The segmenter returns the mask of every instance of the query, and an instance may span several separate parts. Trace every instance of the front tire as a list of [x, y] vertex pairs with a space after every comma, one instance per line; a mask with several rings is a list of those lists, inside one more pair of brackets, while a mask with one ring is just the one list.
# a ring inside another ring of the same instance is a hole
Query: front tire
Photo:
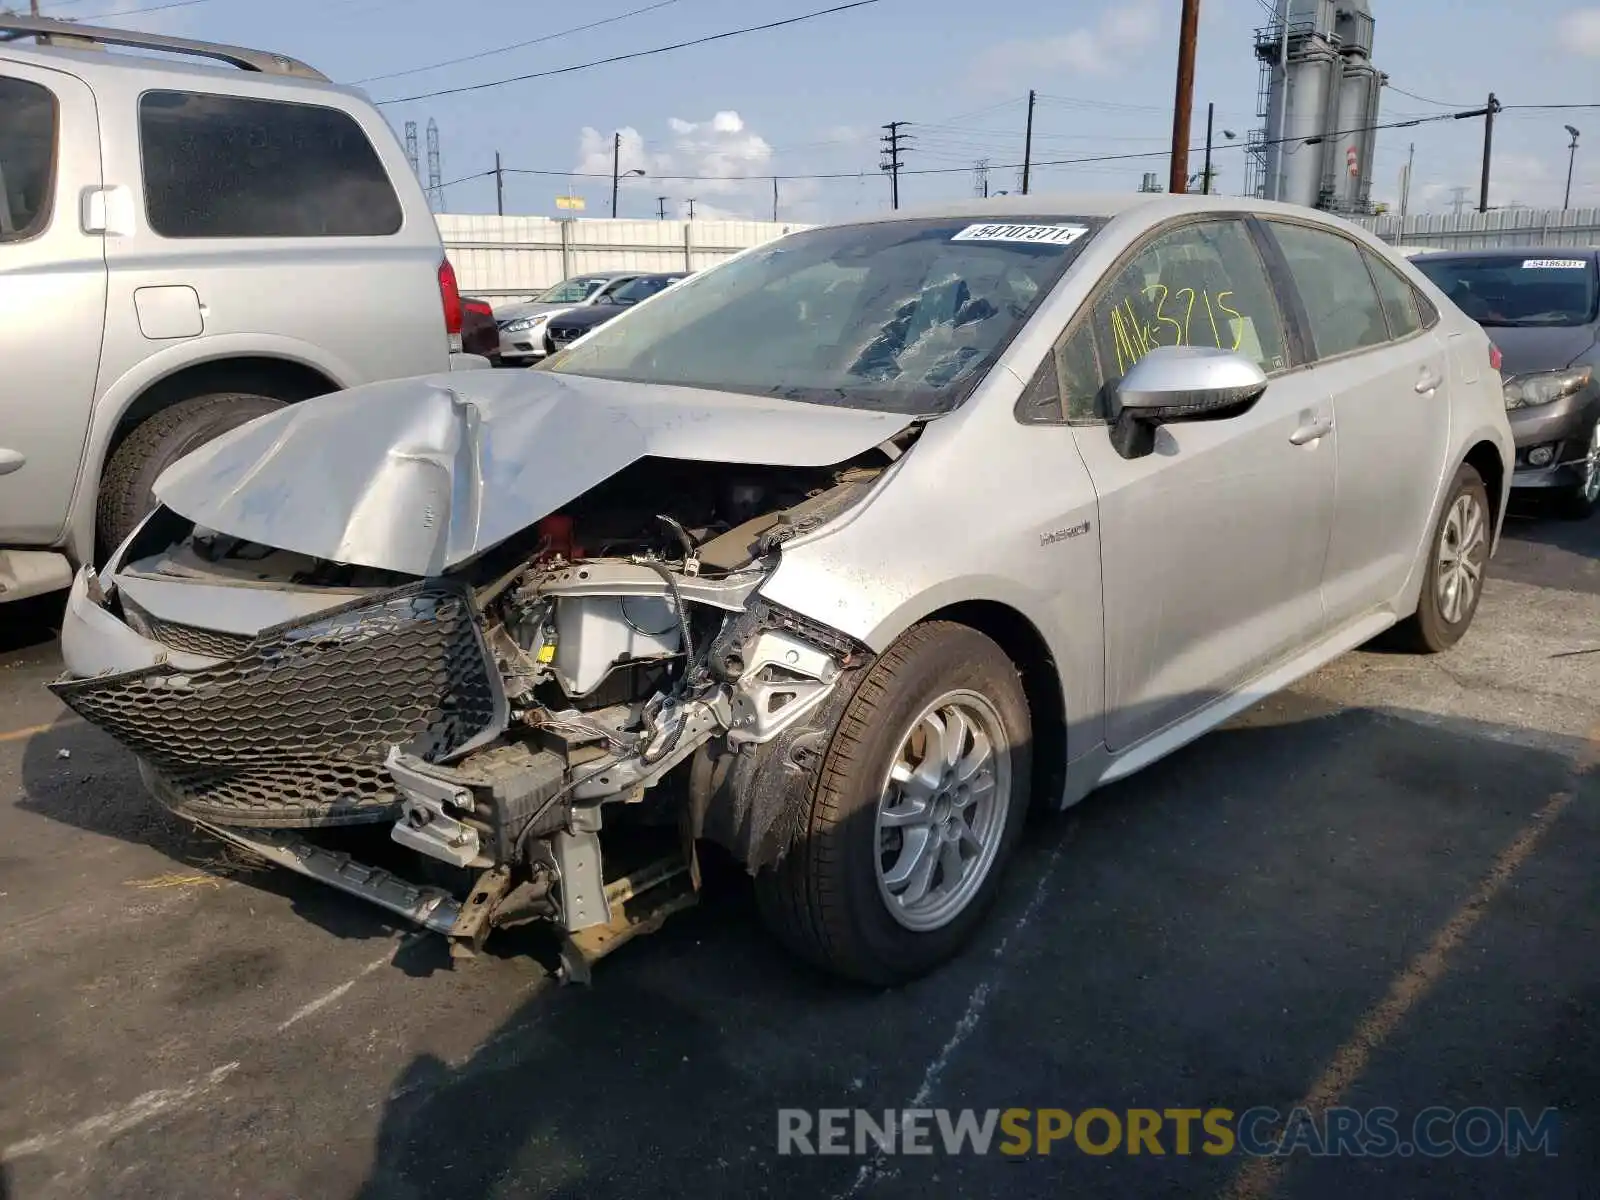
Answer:
[[1485, 486], [1476, 468], [1464, 463], [1457, 472], [1429, 546], [1428, 559], [1417, 611], [1395, 629], [1400, 647], [1423, 654], [1440, 653], [1456, 644], [1470, 625], [1479, 603], [1493, 532], [1492, 518]]
[[1585, 459], [1576, 466], [1581, 476], [1579, 482], [1561, 496], [1558, 502], [1558, 510], [1561, 516], [1571, 520], [1582, 520], [1591, 517], [1600, 507], [1600, 419], [1591, 428]]
[[910, 631], [874, 664], [846, 708], [826, 755], [798, 842], [778, 865], [757, 876], [757, 897], [768, 927], [799, 956], [833, 973], [869, 984], [892, 985], [918, 977], [955, 955], [972, 936], [993, 902], [1024, 825], [1030, 792], [1032, 735], [1029, 710], [1016, 667], [995, 642], [968, 626], [931, 621]]
[[218, 436], [253, 419], [284, 407], [283, 401], [260, 395], [243, 393], [220, 393], [188, 398], [156, 413], [131, 430], [108, 460], [101, 481], [97, 512], [98, 556], [103, 557], [116, 548], [156, 505], [152, 488], [159, 475], [175, 461]]

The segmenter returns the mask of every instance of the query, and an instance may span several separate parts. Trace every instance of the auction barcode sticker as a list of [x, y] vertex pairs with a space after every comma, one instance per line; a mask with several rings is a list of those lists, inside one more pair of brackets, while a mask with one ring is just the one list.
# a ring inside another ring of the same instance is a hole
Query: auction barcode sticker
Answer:
[[1050, 225], [986, 223], [970, 225], [952, 237], [951, 241], [979, 241], [1068, 245], [1087, 233], [1087, 226], [1066, 224]]
[[1584, 269], [1588, 264], [1586, 259], [1531, 259], [1523, 261], [1522, 265], [1523, 269]]

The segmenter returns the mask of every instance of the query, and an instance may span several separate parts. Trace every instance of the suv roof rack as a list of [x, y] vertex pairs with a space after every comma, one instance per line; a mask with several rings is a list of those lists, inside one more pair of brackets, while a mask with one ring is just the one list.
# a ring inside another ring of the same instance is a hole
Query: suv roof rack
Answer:
[[0, 14], [0, 41], [13, 41], [33, 36], [40, 45], [62, 44], [69, 46], [86, 44], [93, 48], [115, 45], [202, 57], [225, 62], [247, 71], [290, 76], [322, 82], [331, 82], [325, 75], [304, 63], [284, 55], [240, 47], [127, 30], [78, 24], [74, 22]]

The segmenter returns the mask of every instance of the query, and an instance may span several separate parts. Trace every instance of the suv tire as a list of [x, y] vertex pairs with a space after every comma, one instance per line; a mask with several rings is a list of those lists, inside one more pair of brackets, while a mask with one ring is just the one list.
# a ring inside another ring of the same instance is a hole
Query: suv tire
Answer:
[[[872, 666], [841, 717], [807, 806], [796, 843], [779, 863], [756, 876], [757, 899], [766, 924], [794, 953], [829, 972], [870, 984], [890, 986], [925, 974], [960, 951], [987, 914], [1021, 833], [1029, 806], [1032, 738], [1029, 709], [1016, 667], [996, 643], [971, 627], [936, 620], [913, 628]], [[912, 848], [925, 843], [938, 864], [922, 882], [928, 896], [912, 904], [903, 901], [914, 887], [889, 878], [918, 858]], [[948, 853], [965, 857], [952, 885]], [[943, 769], [942, 746], [959, 755], [953, 768]], [[897, 765], [907, 782], [885, 786]], [[890, 827], [882, 819], [890, 814], [905, 825]], [[938, 734], [961, 731], [940, 746]]]
[[285, 402], [262, 395], [243, 393], [216, 393], [189, 398], [160, 411], [143, 421], [122, 441], [108, 461], [101, 482], [97, 512], [97, 555], [102, 558], [111, 553], [155, 506], [152, 488], [159, 475], [173, 462], [225, 432], [285, 406]]
[[1433, 654], [1450, 648], [1464, 635], [1474, 616], [1482, 594], [1493, 531], [1491, 511], [1485, 486], [1476, 468], [1464, 463], [1456, 474], [1430, 541], [1417, 612], [1394, 628], [1396, 646], [1416, 653]]

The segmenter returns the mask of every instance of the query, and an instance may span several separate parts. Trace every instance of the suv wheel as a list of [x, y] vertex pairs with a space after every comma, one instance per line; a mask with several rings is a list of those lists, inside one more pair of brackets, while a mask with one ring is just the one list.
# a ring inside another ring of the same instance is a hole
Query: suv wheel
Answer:
[[911, 631], [877, 661], [851, 700], [834, 735], [797, 841], [781, 863], [757, 876], [757, 895], [768, 926], [799, 955], [835, 974], [887, 986], [920, 976], [955, 954], [972, 935], [992, 903], [1027, 814], [1031, 769], [1031, 731], [1028, 707], [1016, 667], [995, 642], [967, 626], [932, 621]]
[[113, 551], [154, 507], [153, 483], [169, 465], [212, 439], [255, 418], [282, 408], [285, 402], [260, 395], [241, 393], [222, 393], [193, 397], [163, 409], [141, 423], [124, 439], [108, 461], [101, 482], [97, 513], [97, 544], [100, 557]]
[[1417, 612], [1396, 628], [1397, 640], [1404, 648], [1420, 653], [1436, 653], [1454, 646], [1470, 625], [1480, 599], [1493, 531], [1487, 491], [1476, 469], [1464, 463], [1458, 470], [1431, 541]]
[[1580, 477], [1578, 483], [1562, 496], [1559, 503], [1561, 514], [1569, 519], [1580, 520], [1590, 518], [1600, 507], [1600, 419], [1591, 428], [1587, 446], [1586, 457], [1575, 465]]

